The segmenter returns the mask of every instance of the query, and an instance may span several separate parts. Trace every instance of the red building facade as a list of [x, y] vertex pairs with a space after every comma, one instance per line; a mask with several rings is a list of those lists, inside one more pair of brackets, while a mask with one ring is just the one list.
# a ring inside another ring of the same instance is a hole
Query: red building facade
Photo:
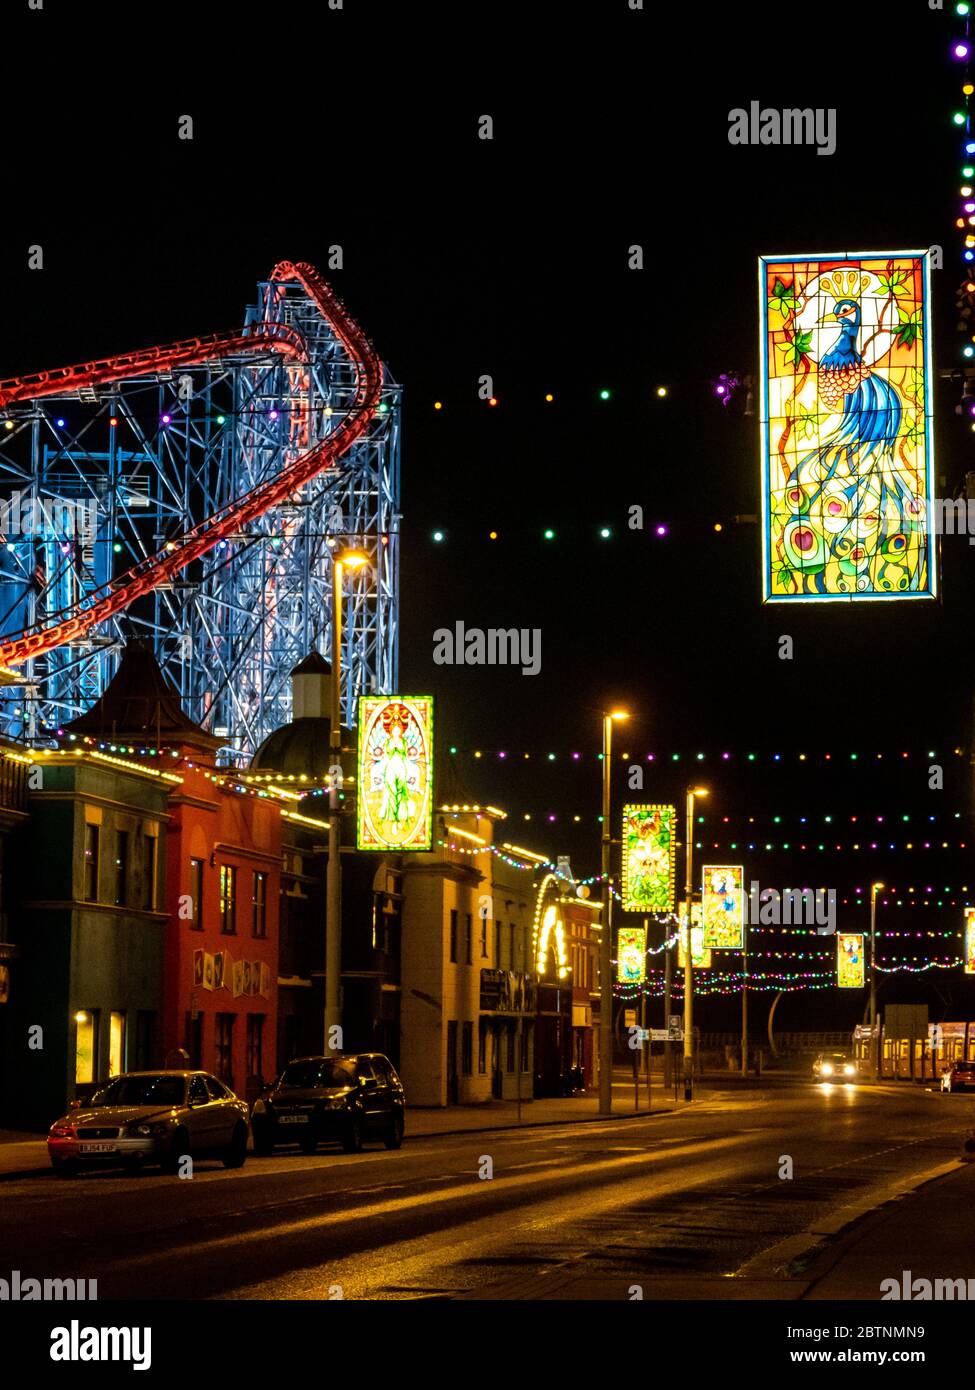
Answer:
[[270, 800], [235, 791], [222, 783], [227, 773], [200, 765], [185, 749], [178, 768], [184, 783], [170, 795], [171, 818], [167, 838], [166, 898], [169, 921], [166, 950], [162, 1030], [165, 1053], [184, 1048], [192, 1065], [212, 1072], [243, 1097], [251, 1100], [276, 1071], [278, 946], [282, 851], [280, 807]]

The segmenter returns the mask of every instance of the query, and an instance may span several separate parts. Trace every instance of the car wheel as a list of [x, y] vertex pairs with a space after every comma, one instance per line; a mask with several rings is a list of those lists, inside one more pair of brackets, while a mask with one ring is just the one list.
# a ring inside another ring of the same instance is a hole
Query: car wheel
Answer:
[[180, 1160], [189, 1154], [189, 1138], [187, 1130], [180, 1126], [174, 1132], [171, 1138], [168, 1150], [162, 1160], [161, 1166], [164, 1172], [171, 1175], [177, 1174], [179, 1170]]
[[362, 1123], [358, 1116], [353, 1115], [349, 1121], [343, 1136], [342, 1145], [344, 1151], [348, 1153], [357, 1153], [361, 1152], [363, 1145]]
[[274, 1143], [271, 1126], [259, 1125], [253, 1128], [253, 1146], [255, 1156], [264, 1157], [272, 1156], [274, 1149]]
[[78, 1170], [77, 1164], [73, 1160], [59, 1159], [52, 1159], [52, 1166], [55, 1174], [60, 1177], [65, 1178], [72, 1178], [77, 1176]]
[[244, 1166], [247, 1153], [247, 1128], [241, 1121], [234, 1128], [230, 1146], [222, 1156], [222, 1161], [225, 1168], [230, 1169], [238, 1169]]
[[404, 1121], [402, 1115], [396, 1115], [393, 1120], [384, 1138], [385, 1147], [390, 1150], [395, 1150], [400, 1148], [403, 1142], [404, 1126]]

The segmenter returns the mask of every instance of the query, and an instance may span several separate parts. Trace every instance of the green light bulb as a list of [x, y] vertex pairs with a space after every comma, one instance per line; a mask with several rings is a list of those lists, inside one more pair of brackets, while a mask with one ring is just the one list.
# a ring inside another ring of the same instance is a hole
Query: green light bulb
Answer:
[[965, 113], [956, 111], [953, 115], [953, 122], [958, 126], [965, 125]]
[[225, 425], [225, 418], [223, 415], [219, 415], [216, 418], [216, 423], [220, 426]]

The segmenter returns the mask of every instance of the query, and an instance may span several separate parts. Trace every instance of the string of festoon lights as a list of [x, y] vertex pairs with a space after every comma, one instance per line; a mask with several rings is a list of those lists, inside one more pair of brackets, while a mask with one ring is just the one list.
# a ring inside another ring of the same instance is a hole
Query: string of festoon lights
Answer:
[[[948, 749], [906, 750], [902, 748], [879, 750], [781, 752], [750, 749], [691, 750], [671, 751], [663, 750], [623, 751], [613, 755], [614, 762], [628, 763], [644, 761], [651, 762], [735, 763], [744, 765], [778, 763], [821, 763], [841, 764], [864, 761], [965, 758], [968, 749], [958, 746]], [[514, 764], [525, 761], [581, 763], [604, 761], [602, 752], [584, 752], [580, 749], [503, 749], [465, 748], [452, 743], [447, 751], [456, 759], [493, 760]]]
[[[949, 48], [960, 87], [960, 100], [952, 115], [953, 126], [960, 143], [957, 195], [961, 200], [954, 224], [960, 235], [965, 273], [956, 295], [957, 327], [965, 339], [961, 351], [964, 358], [975, 359], [975, 337], [972, 333], [975, 304], [975, 221], [975, 141], [972, 137], [970, 99], [975, 91], [970, 72], [972, 51], [970, 0], [957, 0], [953, 8], [954, 30]], [[975, 401], [966, 385], [957, 413], [962, 413], [967, 404], [969, 413], [975, 414]]]

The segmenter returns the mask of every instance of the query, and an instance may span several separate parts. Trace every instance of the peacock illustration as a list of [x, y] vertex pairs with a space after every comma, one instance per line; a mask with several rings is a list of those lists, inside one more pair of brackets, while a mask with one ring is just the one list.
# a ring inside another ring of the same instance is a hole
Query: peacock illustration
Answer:
[[880, 309], [878, 324], [863, 346], [860, 342], [862, 323], [861, 297], [869, 277], [837, 271], [834, 281], [824, 275], [818, 288], [833, 309], [817, 319], [817, 325], [837, 323], [840, 332], [819, 359], [817, 379], [817, 415], [825, 418], [818, 445], [799, 459], [786, 485], [780, 557], [806, 594], [908, 592], [926, 587], [925, 512], [919, 479], [906, 450], [907, 406], [895, 383], [869, 366], [865, 350], [872, 346], [876, 356], [886, 354], [894, 342], [895, 329], [883, 326], [886, 307]]

